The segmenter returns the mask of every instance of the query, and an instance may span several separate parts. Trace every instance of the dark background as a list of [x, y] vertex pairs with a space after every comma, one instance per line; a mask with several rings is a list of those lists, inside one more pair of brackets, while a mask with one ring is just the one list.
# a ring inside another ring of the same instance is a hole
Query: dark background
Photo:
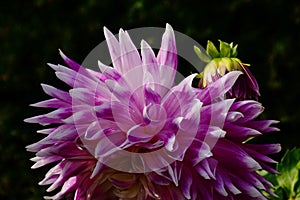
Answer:
[[[33, 163], [29, 159], [35, 155], [25, 151], [25, 146], [39, 140], [42, 136], [35, 132], [43, 127], [24, 123], [23, 119], [39, 114], [45, 113], [45, 109], [29, 108], [28, 104], [47, 99], [41, 88], [39, 83], [46, 83], [56, 86], [62, 85], [55, 77], [53, 70], [46, 66], [47, 61], [56, 64], [63, 63], [58, 54], [58, 48], [62, 49], [68, 56], [81, 63], [87, 54], [104, 39], [102, 26], [108, 27], [113, 33], [117, 33], [119, 28], [128, 29], [147, 26], [164, 27], [166, 23], [170, 23], [175, 30], [187, 34], [205, 47], [208, 39], [216, 43], [218, 39], [239, 44], [239, 57], [243, 62], [252, 64], [251, 69], [260, 85], [261, 101], [266, 109], [262, 117], [282, 121], [279, 125], [281, 132], [267, 135], [257, 142], [280, 142], [285, 150], [294, 146], [300, 147], [299, 132], [300, 105], [299, 101], [300, 93], [299, 84], [300, 66], [299, 40], [300, 16], [300, 6], [299, 1], [273, 0], [189, 1], [172, 0], [174, 1], [126, 0], [121, 1], [111, 0], [62, 1], [54, 0], [42, 0], [10, 1], [0, 2], [0, 142], [0, 199], [40, 199], [46, 194], [45, 187], [38, 186], [38, 182], [42, 179], [48, 168], [33, 170], [29, 168]], [[277, 160], [281, 157], [282, 153], [277, 155]]]

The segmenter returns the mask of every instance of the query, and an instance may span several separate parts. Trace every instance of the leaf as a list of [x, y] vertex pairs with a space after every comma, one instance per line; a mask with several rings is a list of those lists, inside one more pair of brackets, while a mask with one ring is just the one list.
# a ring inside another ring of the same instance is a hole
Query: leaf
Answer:
[[207, 45], [207, 46], [206, 50], [207, 54], [211, 56], [211, 58], [215, 58], [219, 57], [220, 54], [219, 53], [217, 49], [212, 42], [208, 40]]
[[[299, 179], [295, 187], [296, 189], [295, 188], [296, 193], [296, 197], [300, 198], [300, 181]], [[299, 178], [300, 176], [300, 171], [299, 173]]]
[[285, 196], [285, 191], [281, 188], [279, 187], [275, 189], [274, 193], [277, 195], [278, 195], [279, 198], [271, 196], [270, 199], [271, 200], [284, 200], [288, 198]]
[[[277, 166], [277, 170], [281, 173], [276, 177], [278, 182], [279, 186], [283, 188], [287, 195], [287, 196], [291, 197], [295, 197], [299, 190], [296, 186], [296, 184], [299, 188], [299, 181], [300, 161], [300, 149], [293, 148], [295, 149], [290, 150], [289, 149], [283, 157], [281, 161]], [[296, 189], [298, 190], [296, 192], [295, 188]]]

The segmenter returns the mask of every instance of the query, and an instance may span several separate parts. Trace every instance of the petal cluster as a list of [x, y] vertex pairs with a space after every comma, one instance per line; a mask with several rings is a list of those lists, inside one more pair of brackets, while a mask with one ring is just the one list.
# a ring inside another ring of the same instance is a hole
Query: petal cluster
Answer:
[[277, 121], [257, 119], [264, 108], [257, 102], [252, 100], [242, 100], [231, 99], [226, 96], [242, 73], [237, 71], [230, 72], [203, 88], [192, 88], [192, 81], [196, 75], [189, 75], [177, 85], [173, 85], [177, 69], [177, 56], [175, 36], [171, 26], [167, 24], [157, 56], [146, 42], [142, 40], [140, 54], [126, 31], [120, 30], [118, 39], [104, 27], [105, 35], [112, 61], [113, 67], [107, 66], [99, 61], [100, 73], [85, 68], [60, 53], [67, 66], [49, 64], [55, 71], [58, 78], [70, 86], [70, 91], [64, 91], [42, 83], [43, 90], [52, 98], [32, 105], [36, 107], [51, 108], [55, 110], [49, 113], [29, 118], [24, 121], [31, 123], [37, 123], [49, 127], [38, 132], [45, 135], [44, 139], [26, 147], [28, 151], [36, 152], [36, 157], [32, 159], [35, 163], [32, 168], [36, 168], [55, 163], [40, 183], [42, 185], [50, 185], [46, 192], [61, 190], [52, 196], [46, 196], [45, 199], [61, 199], [66, 197], [72, 199], [137, 199], [144, 200], [161, 199], [165, 200], [204, 199], [265, 199], [262, 190], [271, 193], [272, 185], [262, 177], [258, 175], [257, 170], [263, 169], [276, 173], [269, 165], [275, 162], [267, 156], [280, 151], [280, 146], [276, 144], [250, 144], [248, 140], [268, 132], [277, 131], [272, 125]]

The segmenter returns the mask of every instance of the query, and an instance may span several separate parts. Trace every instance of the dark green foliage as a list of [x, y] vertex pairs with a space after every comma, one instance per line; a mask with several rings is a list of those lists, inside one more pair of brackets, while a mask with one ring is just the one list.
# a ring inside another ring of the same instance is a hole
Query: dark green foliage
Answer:
[[[205, 47], [207, 39], [217, 43], [218, 39], [239, 44], [239, 57], [243, 62], [251, 64], [250, 68], [257, 79], [260, 86], [262, 96], [260, 99], [266, 108], [263, 118], [267, 118], [280, 120], [281, 132], [262, 137], [258, 142], [280, 142], [285, 149], [300, 145], [299, 132], [300, 106], [299, 102], [300, 94], [299, 84], [300, 64], [299, 50], [300, 46], [300, 3], [295, 0], [243, 0], [221, 1], [174, 1], [126, 0], [121, 1], [113, 0], [78, 0], [70, 1], [48, 0], [38, 0], [18, 1], [0, 1], [0, 4], [0, 137], [0, 199], [41, 199], [44, 194], [45, 187], [40, 187], [37, 183], [42, 179], [47, 167], [37, 170], [30, 170], [31, 163], [28, 159], [35, 155], [25, 151], [25, 146], [39, 140], [42, 136], [34, 132], [42, 127], [23, 123], [23, 119], [35, 115], [45, 113], [42, 109], [28, 107], [29, 104], [46, 99], [40, 87], [41, 82], [57, 86], [66, 87], [56, 79], [52, 70], [46, 66], [47, 61], [56, 64], [62, 62], [58, 54], [58, 48], [62, 49], [67, 55], [80, 63], [93, 48], [104, 40], [102, 27], [106, 26], [116, 34], [120, 27], [127, 29], [150, 26], [164, 27], [167, 22], [171, 24], [175, 30], [187, 34]], [[275, 159], [279, 160], [281, 153]]]
[[294, 149], [287, 151], [282, 160], [279, 164], [278, 163], [277, 170], [281, 172], [280, 173], [276, 178], [279, 186], [283, 189], [285, 194], [291, 199], [293, 199], [300, 200], [300, 179], [299, 181], [300, 175], [300, 149], [295, 149], [294, 147]]
[[[274, 185], [274, 190], [273, 188], [274, 193], [280, 197], [279, 199], [281, 199], [286, 200], [284, 199], [293, 200], [300, 200], [300, 148], [294, 148], [290, 150], [287, 150], [280, 162], [277, 165], [277, 171], [281, 172], [280, 173], [275, 175], [264, 171], [258, 172]], [[275, 200], [279, 198], [271, 196], [267, 194], [267, 196], [269, 196], [271, 200]]]

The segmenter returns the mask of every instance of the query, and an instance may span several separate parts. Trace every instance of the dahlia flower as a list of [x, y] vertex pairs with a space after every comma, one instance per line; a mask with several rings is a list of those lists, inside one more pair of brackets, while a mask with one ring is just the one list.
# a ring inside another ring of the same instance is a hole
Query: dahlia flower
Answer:
[[53, 112], [26, 119], [25, 122], [36, 123], [49, 127], [37, 132], [45, 134], [45, 138], [26, 147], [28, 151], [36, 152], [36, 156], [32, 159], [35, 163], [32, 168], [38, 168], [52, 163], [53, 166], [39, 185], [50, 185], [46, 192], [59, 191], [44, 199], [60, 199], [65, 198], [78, 200], [87, 199], [127, 200], [134, 199], [144, 200], [159, 199], [163, 200], [206, 199], [266, 199], [261, 191], [271, 192], [272, 185], [256, 172], [261, 169], [276, 173], [268, 164], [276, 162], [267, 156], [280, 151], [280, 146], [276, 144], [252, 144], [247, 140], [277, 129], [271, 125], [277, 121], [256, 119], [264, 108], [257, 102], [252, 100], [243, 101], [225, 98], [228, 92], [242, 73], [237, 71], [230, 72], [203, 88], [192, 88], [192, 82], [196, 74], [188, 76], [177, 85], [174, 85], [177, 63], [176, 44], [173, 29], [167, 24], [157, 57], [145, 41], [141, 41], [141, 54], [135, 47], [126, 31], [120, 30], [118, 39], [104, 27], [104, 32], [114, 67], [107, 66], [99, 61], [101, 73], [87, 69], [60, 53], [67, 66], [49, 64], [55, 71], [57, 77], [72, 88], [66, 92], [43, 83], [42, 88], [52, 98], [32, 105], [38, 107], [53, 108]]
[[199, 58], [203, 61], [207, 63], [203, 71], [198, 76], [200, 79], [198, 87], [202, 88], [205, 87], [212, 82], [223, 76], [227, 73], [233, 71], [242, 71], [243, 73], [237, 80], [233, 87], [228, 91], [227, 96], [229, 98], [236, 98], [242, 100], [251, 99], [258, 100], [258, 96], [260, 96], [258, 84], [255, 78], [247, 67], [251, 66], [248, 64], [242, 63], [240, 59], [236, 58], [237, 54], [237, 45], [233, 46], [233, 42], [229, 44], [220, 40], [220, 50], [219, 52], [211, 41], [208, 41], [205, 55], [199, 48], [195, 46], [194, 49]]

